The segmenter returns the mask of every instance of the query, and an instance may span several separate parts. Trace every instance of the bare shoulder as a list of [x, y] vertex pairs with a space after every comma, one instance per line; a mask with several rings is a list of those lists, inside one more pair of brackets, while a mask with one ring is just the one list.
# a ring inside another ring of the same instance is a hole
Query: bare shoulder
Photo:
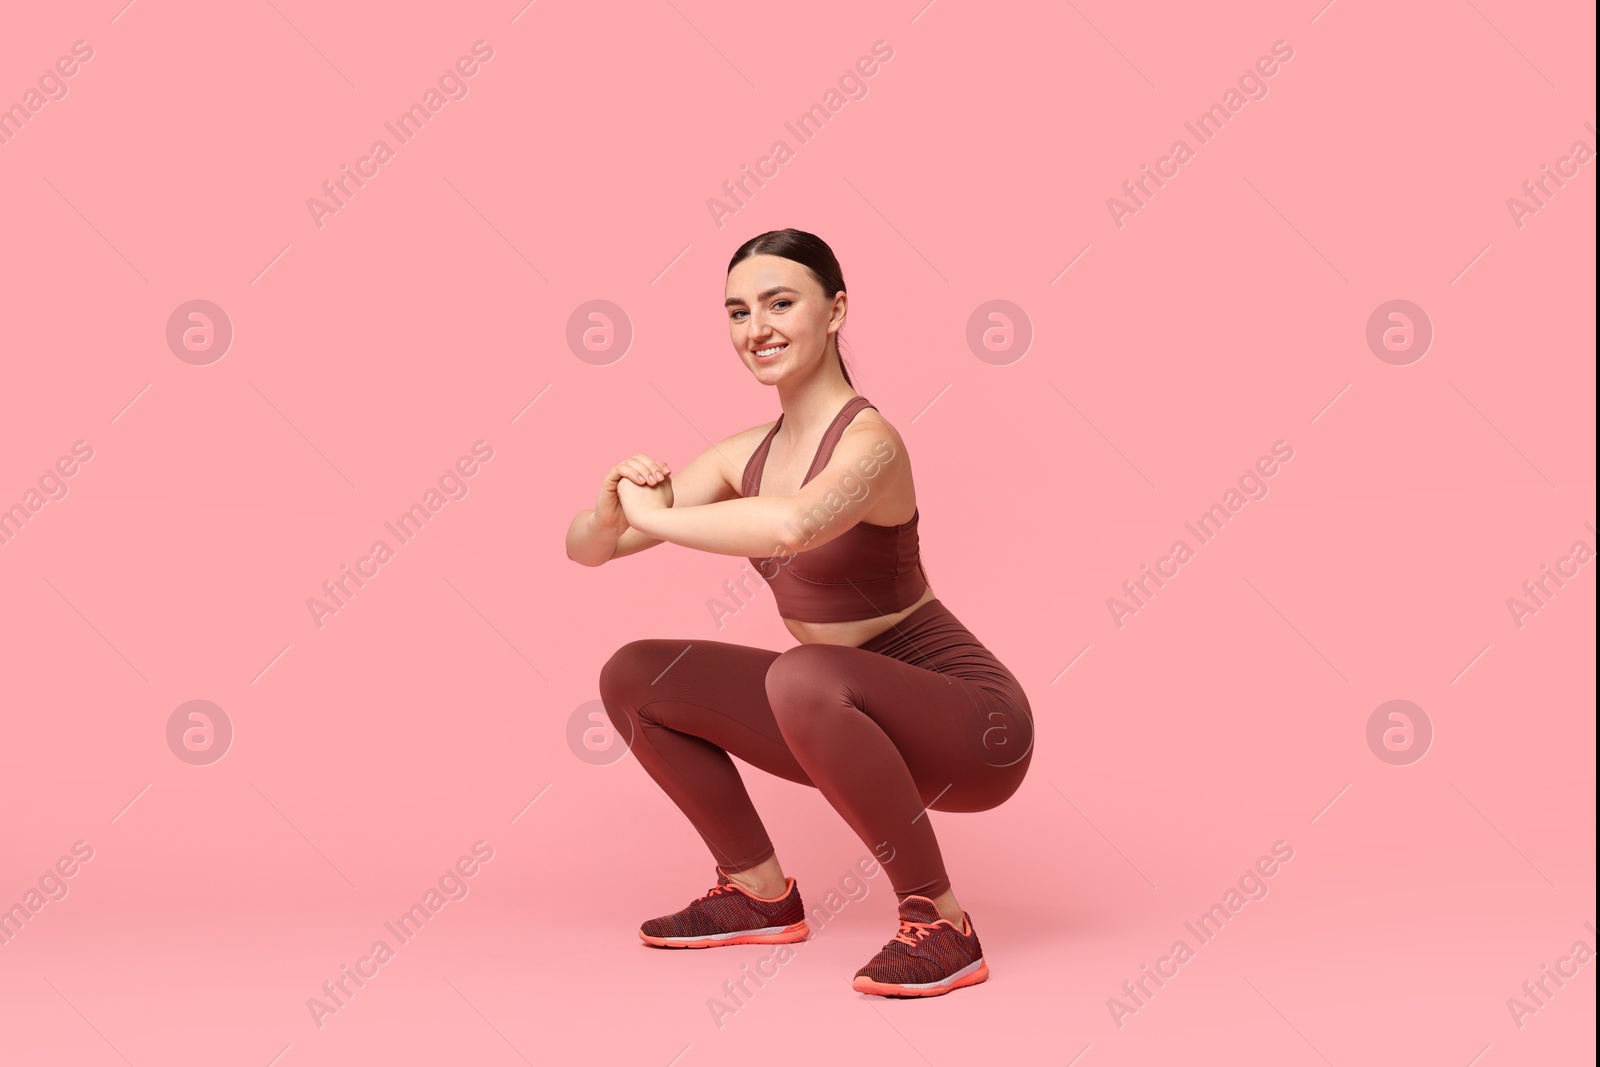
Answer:
[[866, 510], [856, 515], [855, 520], [882, 526], [896, 526], [909, 521], [916, 511], [915, 487], [908, 450], [899, 432], [877, 409], [863, 407], [851, 420], [841, 436], [828, 465], [831, 475], [819, 475], [816, 485], [843, 485], [846, 476], [871, 481], [874, 490], [863, 498]]
[[720, 442], [720, 446], [729, 449], [730, 454], [735, 451], [743, 452], [747, 459], [766, 435], [774, 426], [778, 420], [774, 419], [761, 424], [737, 432]]
[[758, 447], [778, 421], [774, 419], [737, 432], [724, 439], [718, 446], [730, 462], [736, 466], [733, 472], [733, 479], [736, 484], [742, 479], [743, 472]]
[[851, 420], [840, 439], [841, 445], [848, 439], [851, 450], [864, 449], [874, 454], [882, 463], [905, 454], [906, 448], [904, 441], [892, 423], [875, 408], [863, 407]]
[[776, 419], [736, 432], [716, 442], [701, 455], [704, 461], [716, 463], [719, 475], [726, 485], [729, 495], [735, 496], [742, 495], [744, 473], [757, 448], [776, 423]]

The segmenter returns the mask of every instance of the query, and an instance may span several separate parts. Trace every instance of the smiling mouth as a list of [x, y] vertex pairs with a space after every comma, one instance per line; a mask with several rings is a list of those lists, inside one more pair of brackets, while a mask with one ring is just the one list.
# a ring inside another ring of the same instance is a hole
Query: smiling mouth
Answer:
[[780, 356], [789, 346], [785, 343], [776, 345], [770, 345], [754, 351], [753, 356], [758, 363], [770, 363]]

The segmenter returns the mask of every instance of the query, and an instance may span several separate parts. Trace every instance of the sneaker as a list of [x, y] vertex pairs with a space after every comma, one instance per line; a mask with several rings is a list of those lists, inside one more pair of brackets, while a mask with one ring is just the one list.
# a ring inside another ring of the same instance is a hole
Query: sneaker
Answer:
[[639, 928], [639, 935], [646, 944], [675, 948], [700, 948], [744, 944], [780, 944], [806, 940], [809, 933], [797, 884], [792, 876], [786, 878], [786, 891], [783, 896], [771, 900], [759, 897], [736, 885], [723, 872], [718, 865], [717, 884], [708, 892], [674, 914], [648, 920]]
[[931, 898], [912, 894], [899, 903], [900, 930], [871, 961], [859, 970], [852, 981], [857, 992], [886, 996], [935, 996], [986, 980], [989, 975], [978, 938], [967, 913], [963, 912], [963, 930], [940, 916]]

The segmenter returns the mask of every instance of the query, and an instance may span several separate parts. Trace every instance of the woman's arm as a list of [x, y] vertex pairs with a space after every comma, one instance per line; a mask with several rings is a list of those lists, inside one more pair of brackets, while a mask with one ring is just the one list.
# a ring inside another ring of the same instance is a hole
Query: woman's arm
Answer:
[[781, 552], [788, 544], [787, 526], [792, 523], [794, 511], [792, 497], [756, 497], [731, 499], [695, 506], [683, 506], [680, 502], [666, 507], [649, 497], [653, 490], [630, 483], [621, 483], [618, 490], [623, 508], [634, 528], [652, 537], [697, 550], [736, 556], [767, 557]]
[[632, 554], [661, 543], [660, 539], [650, 537], [624, 523], [620, 527], [608, 527], [600, 522], [595, 508], [578, 513], [570, 525], [566, 537], [566, 549], [568, 558], [585, 566], [596, 567], [620, 556]]
[[[595, 508], [578, 513], [570, 525], [566, 540], [566, 550], [569, 558], [583, 565], [593, 567], [661, 544], [663, 539], [652, 536], [624, 521], [615, 526], [604, 524]], [[707, 503], [737, 495], [725, 476], [723, 455], [718, 446], [713, 446], [698, 456], [687, 466], [654, 487], [646, 488], [626, 478], [619, 479], [616, 489], [620, 497], [624, 485], [643, 494], [657, 495], [665, 491], [668, 502]]]
[[632, 527], [650, 536], [701, 551], [753, 557], [782, 556], [826, 544], [863, 520], [892, 492], [910, 480], [908, 463], [894, 461], [903, 455], [903, 445], [893, 430], [878, 420], [857, 420], [845, 431], [824, 469], [794, 495], [746, 497], [687, 507], [681, 499], [665, 507], [652, 489], [625, 482], [619, 485], [619, 499]]

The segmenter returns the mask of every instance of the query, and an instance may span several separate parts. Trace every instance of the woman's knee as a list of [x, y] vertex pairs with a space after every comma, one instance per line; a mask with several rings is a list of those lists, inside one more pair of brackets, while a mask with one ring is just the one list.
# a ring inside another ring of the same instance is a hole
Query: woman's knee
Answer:
[[813, 704], [837, 692], [840, 681], [833, 662], [837, 647], [820, 644], [803, 644], [778, 655], [769, 666], [765, 676], [766, 693], [773, 707]]
[[668, 643], [655, 639], [641, 639], [628, 642], [616, 650], [599, 671], [599, 690], [602, 701], [609, 710], [633, 703], [633, 698], [651, 684], [652, 679], [660, 674], [661, 646]]
[[837, 654], [839, 647], [820, 644], [805, 644], [780, 654], [769, 667], [765, 676], [765, 688], [774, 717], [785, 738], [792, 742], [806, 731], [822, 727], [828, 712], [835, 709], [846, 710], [852, 707], [848, 685], [838, 669]]

